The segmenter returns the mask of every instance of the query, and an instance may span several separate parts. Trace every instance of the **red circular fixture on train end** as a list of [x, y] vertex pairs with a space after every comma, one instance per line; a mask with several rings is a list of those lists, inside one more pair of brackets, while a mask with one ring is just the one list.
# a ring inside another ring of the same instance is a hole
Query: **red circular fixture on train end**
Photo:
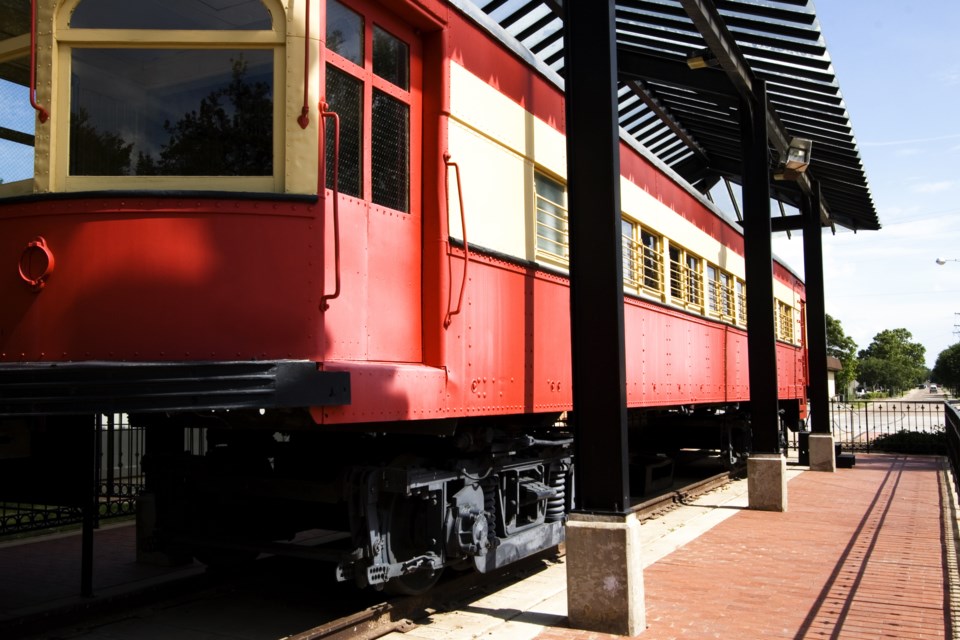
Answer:
[[55, 259], [43, 236], [39, 236], [29, 242], [21, 254], [19, 262], [19, 276], [37, 293], [46, 286], [47, 279], [54, 269]]

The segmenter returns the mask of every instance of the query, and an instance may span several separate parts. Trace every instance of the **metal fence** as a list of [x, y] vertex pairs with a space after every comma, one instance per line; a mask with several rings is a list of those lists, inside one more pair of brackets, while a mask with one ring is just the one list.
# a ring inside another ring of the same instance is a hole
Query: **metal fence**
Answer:
[[833, 402], [830, 406], [830, 421], [835, 442], [841, 445], [844, 450], [856, 452], [869, 452], [876, 449], [876, 440], [904, 432], [929, 434], [943, 433], [945, 426], [945, 403], [941, 400], [919, 401], [874, 400], [847, 402]]
[[[99, 415], [96, 420], [96, 460], [95, 479], [97, 486], [97, 511], [96, 516], [98, 520], [135, 515], [136, 501], [144, 486], [142, 464], [145, 442], [145, 429], [130, 425], [126, 414]], [[0, 502], [0, 537], [78, 524], [83, 521], [83, 508], [76, 505], [44, 504], [35, 502]], [[184, 449], [196, 453], [202, 453], [205, 446], [205, 433], [201, 429], [186, 429], [185, 434]]]

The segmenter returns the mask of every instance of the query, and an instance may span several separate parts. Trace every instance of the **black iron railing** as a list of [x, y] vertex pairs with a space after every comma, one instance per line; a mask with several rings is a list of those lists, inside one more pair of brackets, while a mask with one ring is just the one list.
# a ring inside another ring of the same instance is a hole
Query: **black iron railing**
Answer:
[[[889, 449], [892, 441], [901, 446], [908, 445], [923, 448], [924, 444], [937, 443], [945, 430], [945, 403], [941, 400], [917, 401], [885, 400], [864, 400], [849, 402], [833, 402], [830, 406], [830, 422], [835, 441], [846, 451], [865, 452]], [[912, 451], [916, 453], [938, 453], [932, 449], [928, 451]]]
[[[145, 437], [144, 429], [130, 424], [126, 414], [99, 415], [96, 420], [96, 458], [95, 481], [97, 485], [97, 520], [134, 516], [136, 509], [136, 501], [143, 488], [144, 478], [141, 464], [144, 451]], [[4, 501], [0, 498], [0, 537], [79, 524], [83, 519], [83, 508], [77, 505], [49, 504], [56, 500], [22, 502]], [[205, 435], [202, 430], [186, 429], [185, 434], [184, 450], [202, 454], [205, 444]]]

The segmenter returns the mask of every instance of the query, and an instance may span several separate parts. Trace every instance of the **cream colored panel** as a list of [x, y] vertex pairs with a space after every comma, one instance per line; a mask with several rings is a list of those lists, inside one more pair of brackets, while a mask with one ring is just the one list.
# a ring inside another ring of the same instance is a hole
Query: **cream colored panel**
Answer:
[[450, 106], [451, 116], [466, 126], [479, 132], [511, 150], [518, 155], [532, 160], [538, 165], [562, 178], [566, 177], [566, 158], [565, 137], [550, 125], [526, 111], [523, 107], [459, 65], [451, 63], [450, 92]]
[[[459, 165], [462, 182], [463, 199], [465, 203], [468, 239], [470, 243], [521, 258], [526, 257], [525, 199], [525, 179], [527, 175], [523, 158], [493, 141], [451, 120], [448, 140], [451, 160]], [[449, 222], [450, 236], [462, 239], [459, 205], [456, 190], [455, 172], [450, 170]]]
[[792, 288], [787, 286], [780, 281], [775, 279], [774, 282], [774, 297], [795, 308], [799, 308], [799, 301], [798, 297]]
[[533, 158], [537, 164], [565, 180], [566, 176], [566, 141], [564, 135], [539, 118], [533, 118], [534, 144], [534, 154]]
[[318, 55], [321, 35], [318, 11], [312, 11], [309, 44], [310, 68], [307, 100], [309, 122], [306, 128], [302, 128], [298, 122], [304, 102], [304, 46], [305, 2], [296, 2], [288, 19], [285, 56], [286, 64], [286, 102], [284, 120], [285, 155], [284, 170], [285, 192], [300, 194], [315, 194], [318, 190], [318, 175], [319, 157], [318, 152], [320, 119], [319, 104], [322, 93], [319, 81], [320, 72]]
[[621, 178], [621, 196], [623, 212], [660, 235], [668, 237], [673, 245], [679, 246], [736, 276], [744, 278], [745, 266], [743, 257], [727, 248], [711, 236], [640, 187], [626, 179]]

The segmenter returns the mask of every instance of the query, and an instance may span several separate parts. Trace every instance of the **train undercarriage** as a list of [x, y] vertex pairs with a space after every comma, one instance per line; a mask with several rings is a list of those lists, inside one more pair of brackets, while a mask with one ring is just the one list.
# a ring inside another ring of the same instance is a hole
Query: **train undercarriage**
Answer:
[[186, 454], [173, 449], [175, 439], [158, 439], [159, 446], [151, 447], [150, 433], [170, 432], [170, 417], [142, 416], [148, 422], [147, 493], [139, 518], [149, 531], [140, 531], [143, 547], [173, 558], [193, 556], [212, 566], [230, 565], [255, 558], [262, 551], [311, 555], [302, 548], [282, 543], [307, 530], [337, 531], [346, 534], [337, 548], [319, 550], [311, 556], [336, 563], [336, 579], [407, 594], [430, 589], [446, 566], [488, 572], [563, 542], [564, 519], [571, 506], [573, 436], [563, 427], [524, 428], [484, 424], [463, 426], [447, 435], [422, 436], [380, 432], [322, 434], [305, 430], [271, 432], [250, 428], [261, 416], [231, 412], [230, 419], [238, 428], [208, 427], [206, 455]]
[[[262, 551], [308, 555], [302, 548], [282, 543], [307, 530], [341, 531], [342, 540], [335, 548], [314, 552], [313, 557], [336, 563], [337, 580], [412, 594], [432, 587], [445, 567], [490, 571], [563, 542], [565, 515], [573, 506], [573, 434], [556, 416], [499, 418], [417, 424], [418, 434], [410, 433], [412, 423], [381, 425], [363, 432], [318, 430], [299, 423], [296, 411], [198, 413], [189, 427], [204, 427], [208, 445], [204, 456], [181, 452], [182, 414], [132, 416], [147, 426], [147, 496], [142, 502], [142, 521], [150, 529], [140, 534], [145, 547], [179, 557], [193, 556], [212, 566], [229, 565], [256, 557]], [[668, 482], [681, 451], [710, 451], [728, 471], [742, 465], [750, 451], [750, 423], [745, 406], [730, 405], [713, 407], [630, 410], [631, 472], [631, 489], [637, 499], [658, 488], [649, 479], [661, 467]], [[267, 424], [286, 426], [284, 431], [269, 431]]]

